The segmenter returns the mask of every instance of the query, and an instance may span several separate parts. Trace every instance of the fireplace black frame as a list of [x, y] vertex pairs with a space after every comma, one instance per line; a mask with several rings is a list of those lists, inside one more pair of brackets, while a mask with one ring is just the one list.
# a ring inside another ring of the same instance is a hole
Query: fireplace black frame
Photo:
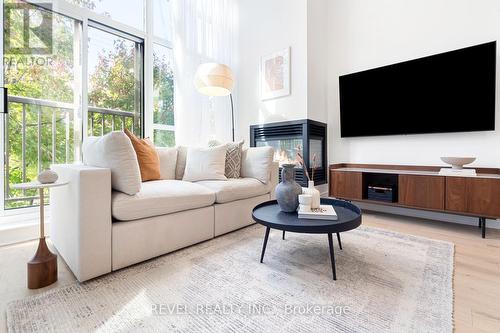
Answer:
[[[328, 163], [327, 152], [327, 124], [308, 119], [301, 120], [288, 121], [254, 125], [250, 125], [250, 147], [257, 147], [257, 142], [281, 139], [301, 139], [303, 154], [309, 174], [311, 174], [311, 166], [309, 165], [310, 139], [314, 139], [321, 140], [322, 144], [322, 162], [320, 167], [315, 170], [314, 180], [316, 185], [327, 184]], [[295, 178], [297, 182], [303, 186], [307, 186], [307, 178], [302, 169], [296, 169], [296, 173]]]

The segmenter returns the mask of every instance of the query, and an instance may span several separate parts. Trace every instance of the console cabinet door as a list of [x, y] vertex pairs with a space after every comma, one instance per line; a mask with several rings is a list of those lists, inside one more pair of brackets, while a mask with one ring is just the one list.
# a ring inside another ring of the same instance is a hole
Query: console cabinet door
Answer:
[[330, 185], [330, 192], [334, 197], [338, 198], [358, 200], [362, 200], [362, 173], [358, 172], [338, 171], [332, 170], [330, 176], [331, 174]]
[[445, 177], [437, 176], [413, 175], [403, 175], [399, 174], [399, 204], [418, 208], [422, 208], [440, 210], [444, 210], [445, 199]]
[[448, 211], [452, 211], [460, 213], [464, 213], [467, 212], [467, 193], [466, 189], [467, 185], [467, 179], [462, 177], [446, 177], [446, 200], [445, 209]]
[[497, 218], [500, 217], [500, 179], [478, 178], [466, 178], [466, 189], [467, 211], [468, 213], [475, 214], [482, 217], [493, 217]]

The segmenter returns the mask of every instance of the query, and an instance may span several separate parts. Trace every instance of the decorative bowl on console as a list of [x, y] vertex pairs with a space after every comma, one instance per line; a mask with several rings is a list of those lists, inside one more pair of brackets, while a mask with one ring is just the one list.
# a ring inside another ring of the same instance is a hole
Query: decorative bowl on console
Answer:
[[475, 161], [477, 159], [474, 157], [441, 157], [441, 160], [445, 163], [452, 165], [452, 169], [463, 169], [463, 166], [471, 163]]

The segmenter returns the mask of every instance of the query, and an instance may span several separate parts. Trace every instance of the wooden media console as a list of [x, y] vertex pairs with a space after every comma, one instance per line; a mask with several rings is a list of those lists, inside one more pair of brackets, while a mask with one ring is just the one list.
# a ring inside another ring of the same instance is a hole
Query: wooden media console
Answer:
[[483, 239], [486, 232], [486, 218], [495, 219], [500, 218], [500, 169], [490, 168], [476, 168], [477, 175], [468, 177], [439, 175], [439, 171], [442, 167], [362, 164], [355, 164], [344, 163], [330, 165], [329, 172], [329, 196], [348, 200], [439, 212], [478, 217]]

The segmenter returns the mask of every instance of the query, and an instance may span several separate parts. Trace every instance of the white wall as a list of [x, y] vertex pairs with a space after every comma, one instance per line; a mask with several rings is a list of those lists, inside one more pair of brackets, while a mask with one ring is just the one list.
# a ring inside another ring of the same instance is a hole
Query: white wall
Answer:
[[307, 118], [326, 123], [328, 120], [328, 109], [327, 105], [328, 87], [328, 54], [327, 45], [328, 39], [326, 31], [328, 26], [328, 0], [308, 0], [307, 3], [307, 93]]
[[[488, 167], [500, 167], [500, 115], [498, 109], [499, 99], [497, 98], [496, 131], [467, 133], [433, 134], [354, 138], [340, 138], [338, 78], [341, 75], [448, 51], [494, 40], [500, 40], [500, 1], [494, 0], [375, 0], [329, 0], [328, 5], [328, 23], [325, 33], [328, 37], [328, 92], [329, 158], [331, 163], [341, 162], [422, 165], [442, 165], [439, 156], [450, 155], [477, 156], [478, 160], [472, 165]], [[403, 209], [395, 210], [384, 206], [370, 205], [370, 209], [440, 220], [475, 225], [478, 220], [467, 217]], [[488, 226], [499, 228], [499, 221], [489, 221]], [[500, 66], [497, 66], [497, 78], [500, 74]], [[500, 91], [500, 87], [497, 82], [497, 96]]]
[[[493, 40], [500, 40], [500, 1], [496, 0], [354, 0], [330, 0], [328, 11], [328, 27], [325, 33], [328, 37], [328, 58], [329, 62], [328, 85], [328, 105], [330, 141], [329, 158], [331, 162], [375, 163], [419, 165], [440, 165], [439, 156], [462, 155], [479, 157], [474, 165], [488, 167], [500, 167], [500, 117], [497, 98], [496, 132], [484, 132], [422, 135], [355, 138], [340, 138], [338, 82], [338, 76], [345, 74], [469, 46]], [[497, 96], [500, 89], [500, 85], [497, 84]]]
[[[236, 80], [237, 97], [235, 101], [236, 125], [236, 138], [245, 139], [247, 144], [249, 143], [249, 126], [255, 124], [307, 118], [307, 0], [238, 0], [238, 8], [238, 52], [239, 56]], [[260, 61], [261, 57], [287, 47], [291, 47], [291, 95], [267, 101], [260, 101]]]

